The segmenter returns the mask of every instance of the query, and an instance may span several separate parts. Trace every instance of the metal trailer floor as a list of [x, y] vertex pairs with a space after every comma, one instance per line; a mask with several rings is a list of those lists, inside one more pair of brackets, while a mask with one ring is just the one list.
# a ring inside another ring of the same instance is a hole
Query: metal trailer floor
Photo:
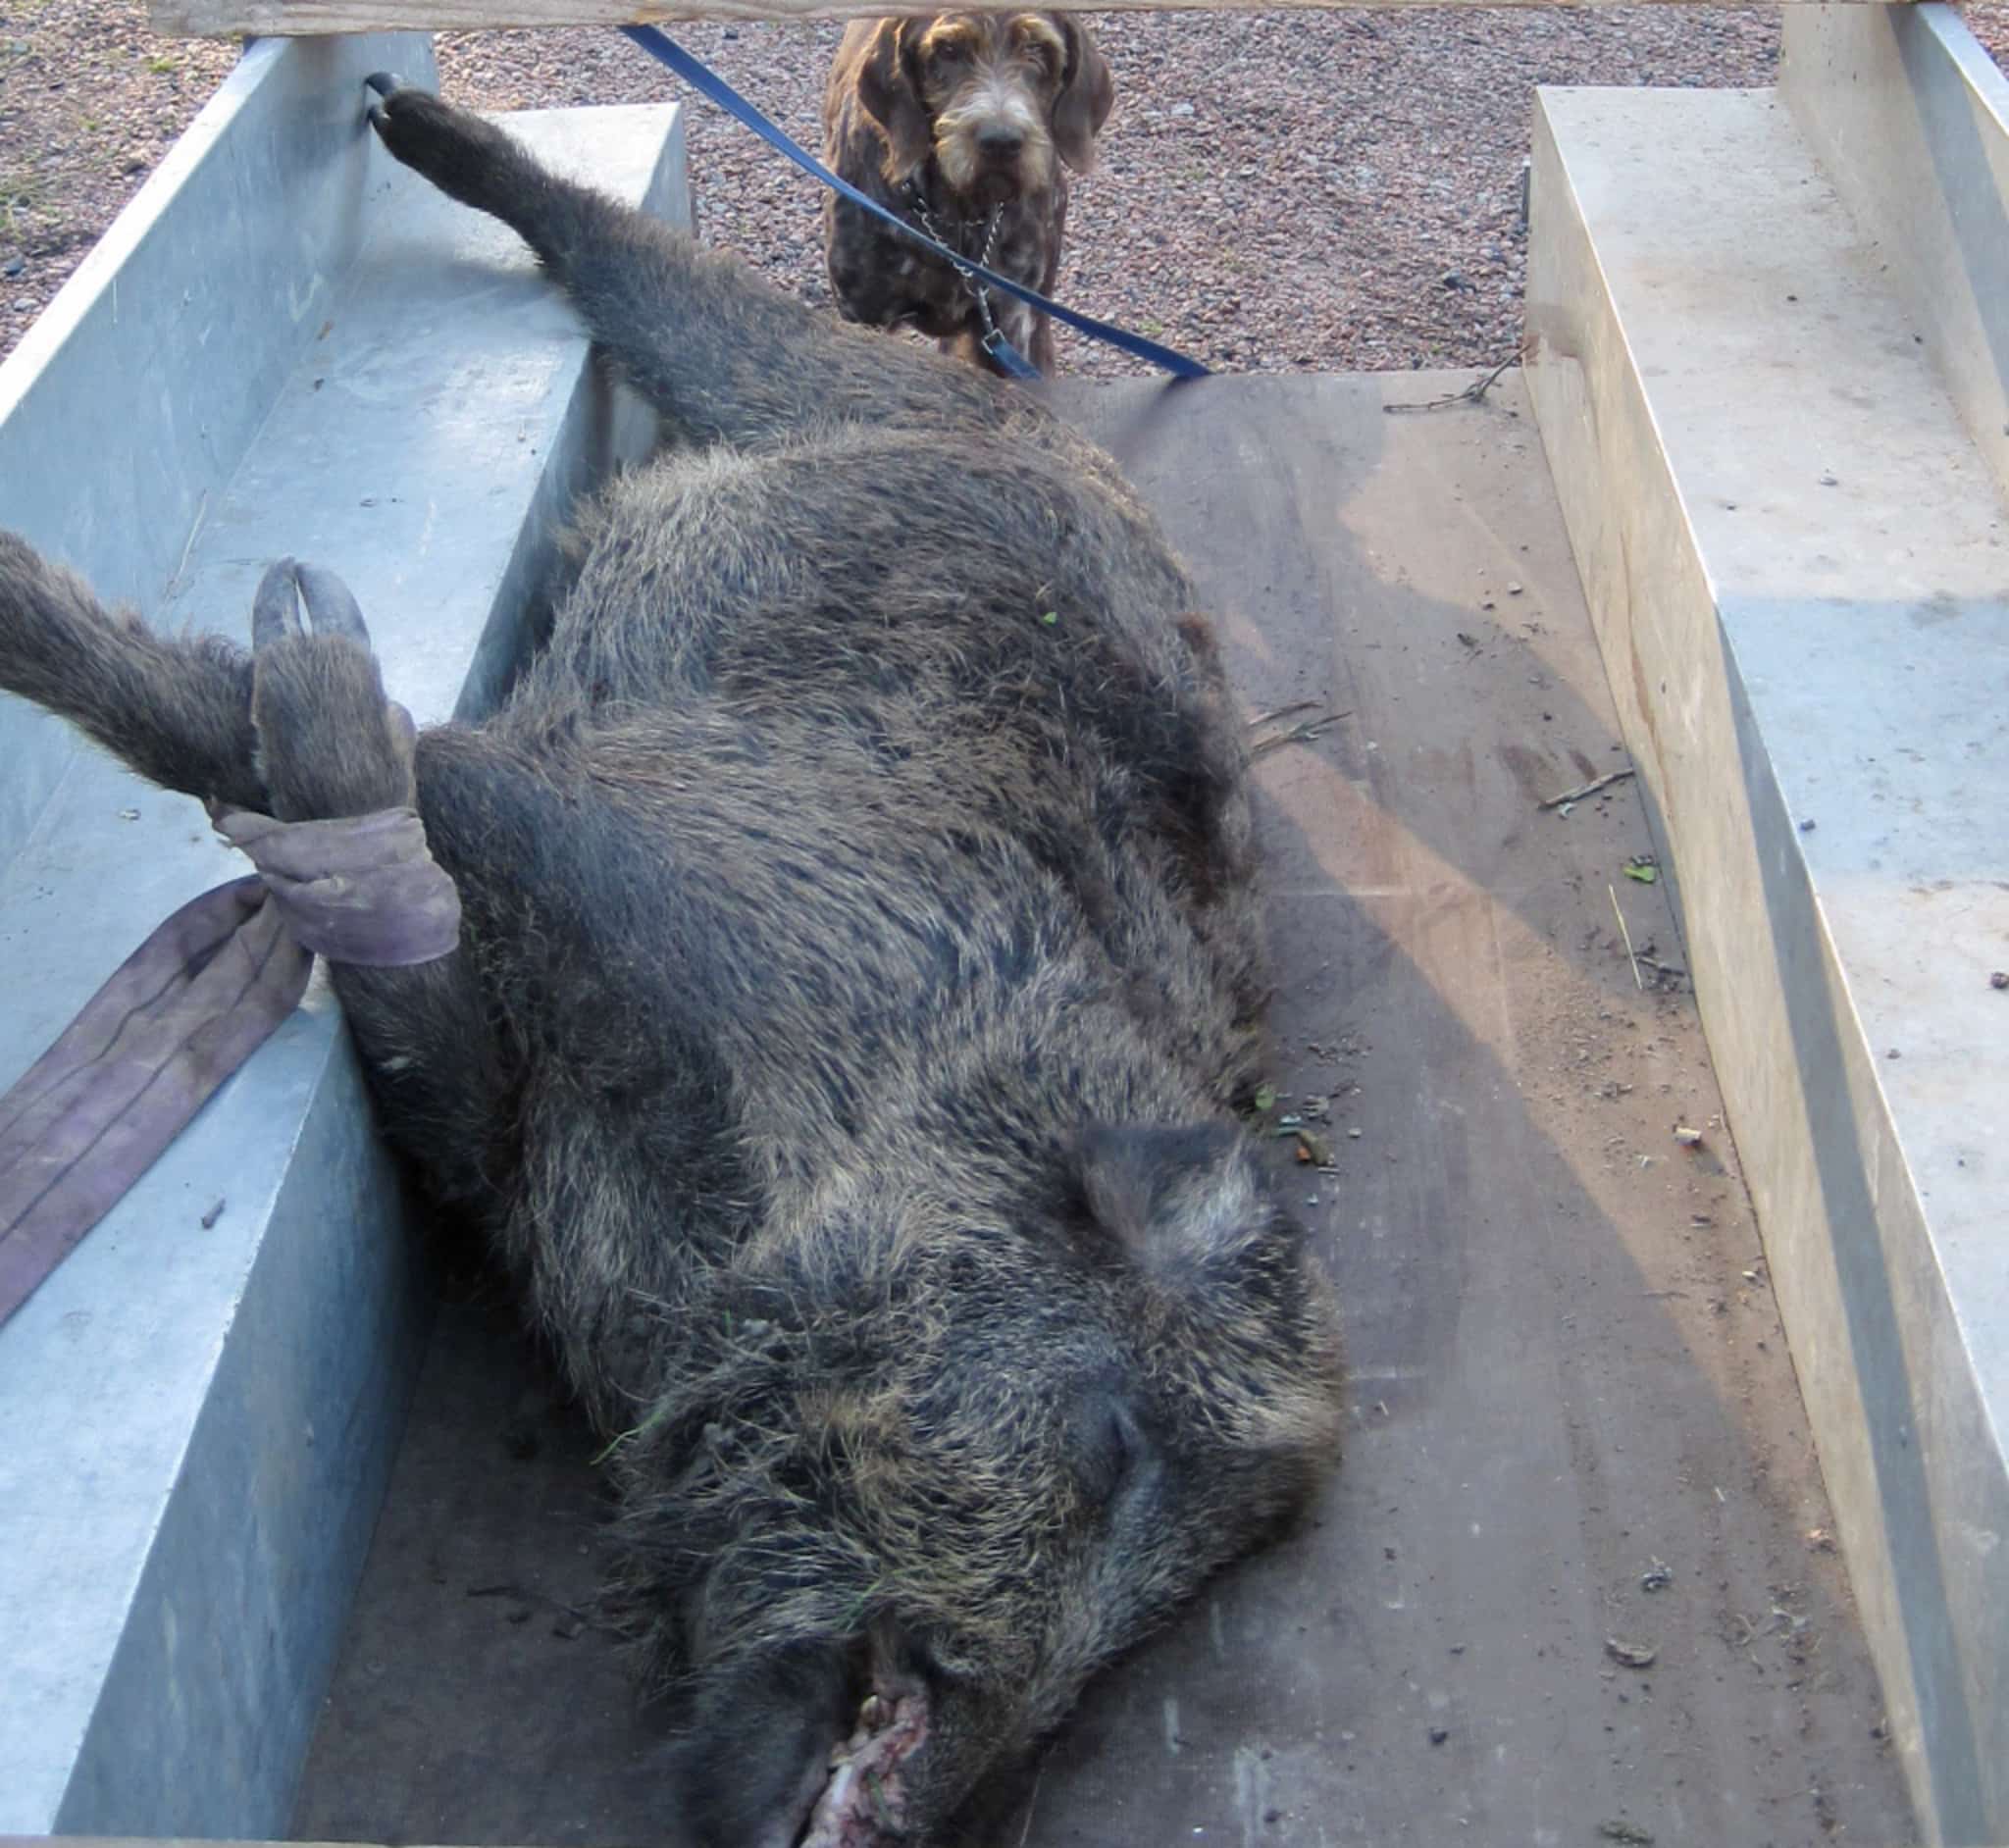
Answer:
[[[1606, 682], [1518, 373], [1479, 402], [1396, 413], [1469, 383], [1466, 375], [1225, 381], [1181, 388], [1065, 386], [1066, 403], [1122, 458], [1189, 558], [1221, 620], [1231, 668], [1252, 714], [1310, 699], [1343, 717], [1259, 764], [1276, 940], [1276, 1113], [1304, 1112], [1338, 1172], [1276, 1157], [1329, 1253], [1345, 1299], [1355, 1389], [1350, 1452], [1318, 1515], [1295, 1540], [1218, 1582], [1182, 1620], [1105, 1678], [1035, 1771], [1006, 1844], [1902, 1844], [1914, 1834], [1800, 1402], [1690, 995], [1667, 882], [1627, 875], [1652, 845], [1635, 785], [1620, 780], [1562, 813], [1541, 802], [1623, 767]], [[676, 1831], [615, 1647], [590, 1621], [600, 1513], [585, 1431], [543, 1392], [501, 1304], [462, 1292], [444, 1308], [293, 1823], [296, 1838], [527, 1844], [661, 1842]]]

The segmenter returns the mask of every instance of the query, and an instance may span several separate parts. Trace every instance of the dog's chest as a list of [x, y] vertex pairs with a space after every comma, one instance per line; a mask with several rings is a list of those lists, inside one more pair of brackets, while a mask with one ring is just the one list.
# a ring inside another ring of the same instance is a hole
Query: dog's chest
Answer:
[[[979, 318], [970, 286], [951, 264], [840, 199], [831, 254], [832, 282], [842, 308], [853, 319], [885, 328], [908, 323], [928, 334], [947, 335]], [[993, 233], [984, 219], [961, 221], [931, 214], [933, 233], [960, 253], [1033, 289], [1045, 286], [1058, 201], [1049, 210], [1036, 210], [1020, 202], [1003, 209]]]

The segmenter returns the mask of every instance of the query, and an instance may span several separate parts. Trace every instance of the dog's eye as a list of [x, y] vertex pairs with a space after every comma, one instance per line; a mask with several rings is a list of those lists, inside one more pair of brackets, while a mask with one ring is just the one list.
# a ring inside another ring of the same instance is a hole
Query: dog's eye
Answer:
[[1013, 36], [1019, 56], [1033, 68], [1048, 77], [1053, 76], [1058, 67], [1060, 56], [1059, 49], [1053, 37], [1042, 31], [1022, 30]]
[[967, 59], [967, 49], [958, 41], [935, 46], [929, 53], [928, 64], [931, 71], [938, 75], [950, 72], [961, 66]]

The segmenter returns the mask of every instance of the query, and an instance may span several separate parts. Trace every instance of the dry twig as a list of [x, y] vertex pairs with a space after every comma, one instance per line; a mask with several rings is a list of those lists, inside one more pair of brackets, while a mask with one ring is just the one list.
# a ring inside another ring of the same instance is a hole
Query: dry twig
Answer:
[[1608, 893], [1635, 980], [1635, 987], [1643, 992], [1644, 985], [1639, 970], [1638, 957], [1634, 951], [1626, 925], [1617, 899], [1615, 889], [1608, 884]]
[[1582, 799], [1620, 781], [1633, 777], [1636, 773], [1635, 769], [1628, 767], [1608, 773], [1586, 784], [1541, 801], [1537, 807], [1546, 810]]
[[1256, 716], [1247, 721], [1245, 729], [1252, 732], [1263, 726], [1299, 713], [1315, 709], [1319, 702], [1314, 699], [1300, 699]]
[[[1328, 711], [1315, 718], [1300, 722], [1279, 733], [1253, 741], [1248, 748], [1252, 762], [1287, 744], [1314, 740], [1333, 724], [1350, 715], [1350, 711]], [[1267, 715], [1270, 720], [1292, 710], [1300, 710], [1313, 702], [1305, 702], [1298, 706], [1282, 708], [1279, 713]], [[1255, 724], [1267, 722], [1259, 719]]]
[[1382, 406], [1384, 413], [1392, 415], [1426, 412], [1451, 407], [1468, 402], [1474, 404], [1482, 403], [1488, 391], [1501, 377], [1520, 361], [1522, 355], [1518, 350], [1513, 356], [1497, 365], [1490, 373], [1456, 392], [1425, 401], [1407, 403], [1387, 403]]

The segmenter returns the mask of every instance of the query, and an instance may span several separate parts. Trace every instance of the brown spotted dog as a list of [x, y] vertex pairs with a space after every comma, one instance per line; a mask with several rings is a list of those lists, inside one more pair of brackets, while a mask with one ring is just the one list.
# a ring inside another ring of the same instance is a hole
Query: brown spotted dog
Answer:
[[[826, 163], [845, 180], [951, 248], [1050, 296], [1057, 276], [1068, 194], [1065, 171], [1086, 172], [1114, 96], [1110, 73], [1086, 27], [1068, 14], [966, 13], [855, 22], [847, 29], [833, 63], [823, 112]], [[851, 203], [832, 193], [824, 200], [826, 252], [834, 297], [845, 318], [882, 328], [913, 327], [949, 350], [1000, 374], [1004, 370], [983, 345], [991, 322], [1045, 375], [1055, 370], [1050, 319], [1000, 291], [984, 288]]]

